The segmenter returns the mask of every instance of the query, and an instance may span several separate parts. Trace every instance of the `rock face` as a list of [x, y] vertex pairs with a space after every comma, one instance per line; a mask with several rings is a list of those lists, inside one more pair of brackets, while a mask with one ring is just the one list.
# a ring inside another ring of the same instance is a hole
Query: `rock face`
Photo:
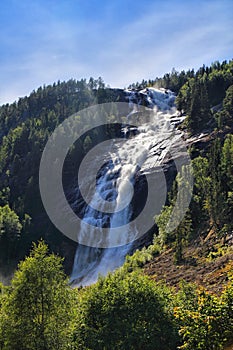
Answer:
[[[113, 270], [123, 264], [125, 256], [141, 246], [149, 244], [155, 231], [154, 216], [159, 213], [166, 200], [167, 196], [177, 172], [181, 165], [186, 151], [182, 137], [182, 133], [176, 129], [176, 125], [180, 123], [185, 118], [179, 116], [174, 106], [175, 95], [170, 91], [148, 88], [141, 91], [124, 91], [125, 98], [129, 105], [129, 112], [127, 118], [128, 123], [122, 127], [122, 139], [109, 149], [103, 149], [105, 161], [98, 174], [96, 181], [96, 190], [105, 201], [114, 202], [115, 208], [111, 213], [101, 212], [93, 209], [100, 198], [94, 194], [89, 205], [77, 201], [78, 190], [72, 194], [71, 206], [73, 201], [82, 213], [83, 226], [81, 225], [82, 234], [89, 235], [91, 231], [85, 231], [86, 223], [92, 227], [108, 230], [105, 239], [109, 242], [109, 246], [103, 248], [100, 243], [98, 248], [87, 246], [78, 245], [74, 260], [71, 282], [75, 285], [87, 285], [96, 281], [99, 274], [105, 275], [109, 271]], [[149, 107], [153, 110], [149, 121], [137, 127], [133, 126], [135, 119], [138, 115], [138, 109], [141, 105]], [[90, 172], [93, 165], [90, 163]]]

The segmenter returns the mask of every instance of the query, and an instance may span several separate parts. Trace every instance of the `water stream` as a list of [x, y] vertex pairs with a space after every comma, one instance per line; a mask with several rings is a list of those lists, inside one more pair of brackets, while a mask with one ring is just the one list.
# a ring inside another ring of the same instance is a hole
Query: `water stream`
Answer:
[[[119, 227], [119, 234], [117, 240], [117, 247], [109, 248], [97, 248], [89, 246], [78, 245], [75, 256], [71, 278], [72, 285], [88, 285], [95, 282], [99, 275], [104, 275], [122, 265], [128, 252], [132, 249], [132, 243], [137, 235], [138, 227], [133, 223], [124, 230], [120, 228], [130, 222], [133, 216], [135, 210], [131, 202], [133, 195], [135, 182], [138, 177], [151, 172], [161, 163], [166, 156], [171, 144], [176, 142], [181, 136], [180, 132], [174, 132], [176, 126], [181, 120], [174, 106], [175, 95], [169, 91], [150, 88], [140, 91], [126, 91], [129, 105], [129, 110], [128, 119], [131, 123], [137, 112], [137, 105], [147, 101], [147, 105], [154, 110], [153, 115], [153, 119], [148, 123], [136, 128], [122, 127], [122, 139], [115, 141], [107, 147], [102, 146], [101, 159], [105, 159], [104, 163], [100, 167], [96, 183], [96, 190], [89, 204], [86, 208], [82, 221], [99, 228], [108, 228], [110, 233], [112, 228]], [[109, 202], [114, 201], [115, 205], [113, 212], [109, 214], [105, 212], [101, 214], [94, 209], [97, 205], [101, 206], [102, 199]], [[89, 236], [85, 224], [81, 225], [81, 234]], [[94, 161], [98, 164], [98, 157], [89, 162], [90, 171]], [[88, 183], [88, 175], [84, 180]], [[109, 233], [109, 240], [113, 239]], [[90, 172], [86, 169], [87, 174]], [[109, 245], [112, 246], [111, 241]]]

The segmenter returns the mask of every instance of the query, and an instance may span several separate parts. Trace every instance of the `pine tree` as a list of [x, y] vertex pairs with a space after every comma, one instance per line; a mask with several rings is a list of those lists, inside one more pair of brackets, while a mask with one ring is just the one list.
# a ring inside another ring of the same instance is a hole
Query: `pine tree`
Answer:
[[218, 231], [222, 226], [223, 217], [224, 201], [225, 203], [224, 195], [222, 179], [221, 172], [221, 144], [219, 139], [215, 139], [211, 147], [209, 157], [209, 168], [210, 176], [211, 180], [209, 184], [208, 194], [206, 203], [209, 213], [210, 217], [210, 221]]

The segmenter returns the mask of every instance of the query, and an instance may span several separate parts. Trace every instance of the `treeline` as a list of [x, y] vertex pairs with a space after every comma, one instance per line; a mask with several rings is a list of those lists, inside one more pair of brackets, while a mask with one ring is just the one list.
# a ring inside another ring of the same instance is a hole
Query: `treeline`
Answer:
[[233, 60], [228, 63], [225, 60], [221, 65], [218, 61], [209, 68], [204, 66], [198, 70], [194, 77], [188, 79], [186, 83], [180, 89], [177, 96], [176, 103], [178, 109], [188, 116], [186, 121], [188, 129], [193, 133], [202, 130], [208, 130], [212, 127], [216, 127], [221, 128], [228, 125], [232, 126], [232, 116], [229, 107], [229, 103], [232, 104], [233, 94]]
[[229, 104], [232, 104], [233, 92], [233, 60], [228, 62], [224, 60], [221, 64], [219, 61], [214, 62], [210, 67], [203, 66], [195, 72], [193, 69], [186, 72], [184, 71], [179, 72], [173, 69], [171, 73], [167, 73], [161, 78], [157, 78], [153, 80], [143, 80], [140, 84], [139, 82], [131, 84], [128, 88], [135, 89], [140, 89], [152, 86], [161, 87], [172, 90], [177, 94], [176, 103], [178, 110], [187, 116], [186, 125], [189, 131], [193, 133], [203, 130], [207, 130], [216, 127], [220, 128], [227, 125], [232, 125], [232, 110], [229, 109]]
[[186, 71], [182, 70], [183, 71], [179, 72], [174, 68], [173, 68], [171, 73], [166, 73], [162, 78], [158, 78], [158, 77], [154, 79], [144, 80], [144, 79], [140, 82], [133, 83], [128, 86], [129, 89], [143, 89], [147, 87], [153, 87], [169, 89], [177, 94], [182, 86], [186, 83], [189, 78], [193, 78], [195, 76], [195, 72], [194, 69]]
[[199, 290], [193, 285], [182, 283], [178, 292], [160, 283], [153, 282], [137, 270], [132, 270], [129, 261], [113, 274], [109, 274], [106, 278], [100, 278], [96, 284], [83, 289], [71, 288], [63, 271], [61, 258], [53, 254], [49, 254], [48, 247], [42, 242], [33, 248], [29, 257], [20, 263], [18, 268], [9, 287], [0, 286], [1, 290], [0, 299], [0, 349], [5, 350], [76, 350], [110, 350], [114, 349], [149, 350], [170, 350], [183, 349], [190, 350], [197, 349], [208, 350], [213, 349], [220, 350], [227, 341], [232, 340], [233, 328], [233, 284], [232, 279], [219, 297], [210, 294], [204, 289]]

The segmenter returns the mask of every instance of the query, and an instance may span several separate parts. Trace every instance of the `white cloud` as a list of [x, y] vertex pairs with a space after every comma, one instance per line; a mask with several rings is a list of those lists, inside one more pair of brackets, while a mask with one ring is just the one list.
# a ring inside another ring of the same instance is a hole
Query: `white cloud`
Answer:
[[[187, 6], [183, 10], [178, 7], [174, 10], [168, 13], [165, 11], [158, 16], [156, 13], [144, 15], [140, 20], [123, 29], [107, 50], [102, 55], [102, 60], [108, 62], [107, 68], [105, 65], [105, 73], [109, 80], [122, 85], [123, 78], [125, 84], [145, 78], [151, 78], [169, 71], [173, 67], [181, 69], [192, 68], [196, 68], [205, 63], [208, 64], [217, 59], [230, 59], [229, 54], [233, 39], [232, 32], [232, 20], [223, 14], [224, 8], [215, 5], [210, 8], [210, 4], [207, 6], [202, 8], [200, 15], [191, 11]], [[217, 20], [221, 17], [221, 21]]]
[[[121, 25], [121, 21], [111, 27], [112, 18], [93, 20], [86, 18], [77, 21], [64, 19], [56, 16], [37, 2], [28, 2], [28, 20], [31, 26], [23, 29], [14, 35], [7, 29], [0, 34], [1, 43], [6, 49], [6, 58], [1, 60], [0, 69], [2, 80], [0, 87], [0, 103], [11, 101], [28, 93], [39, 86], [57, 81], [72, 78], [85, 78], [102, 76], [106, 82], [113, 86], [126, 86], [132, 82], [156, 77], [169, 71], [174, 67], [178, 69], [199, 68], [203, 63], [208, 64], [217, 59], [230, 59], [229, 55], [233, 42], [231, 9], [233, 8], [229, 1], [222, 1], [205, 1], [199, 3], [199, 11], [197, 11], [198, 5], [192, 1], [188, 2], [160, 2], [163, 6], [157, 7], [158, 2], [153, 2], [134, 21], [130, 18]], [[110, 5], [105, 14], [111, 11]], [[20, 28], [19, 22], [16, 27]], [[12, 55], [8, 54], [12, 51]]]

